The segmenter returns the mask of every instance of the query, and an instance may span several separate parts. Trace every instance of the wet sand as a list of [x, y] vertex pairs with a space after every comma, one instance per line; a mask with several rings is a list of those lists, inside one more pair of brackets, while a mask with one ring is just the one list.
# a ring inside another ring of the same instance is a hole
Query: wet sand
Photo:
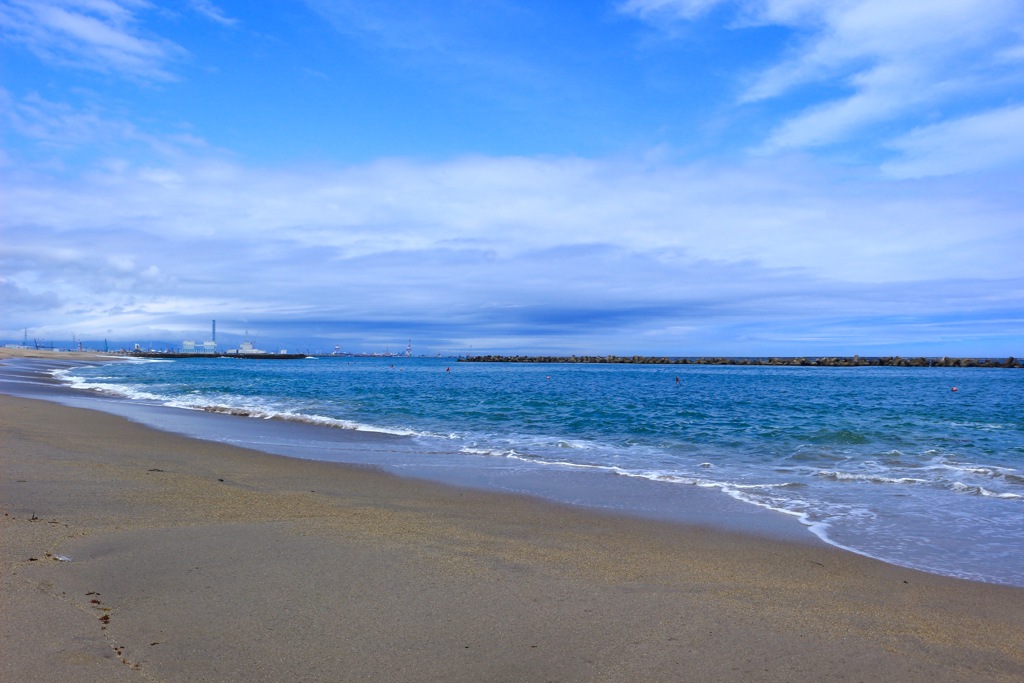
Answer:
[[112, 415], [35, 400], [0, 396], [0, 493], [4, 607], [0, 616], [0, 681], [352, 681], [978, 681], [1024, 681], [1024, 589], [974, 583], [906, 570], [831, 548], [610, 515], [513, 496], [454, 488], [392, 476], [370, 468], [295, 460], [159, 432]]
[[112, 354], [87, 351], [58, 351], [46, 349], [33, 349], [21, 347], [2, 347], [0, 351], [0, 359], [7, 358], [27, 358], [53, 360], [107, 360], [120, 357]]

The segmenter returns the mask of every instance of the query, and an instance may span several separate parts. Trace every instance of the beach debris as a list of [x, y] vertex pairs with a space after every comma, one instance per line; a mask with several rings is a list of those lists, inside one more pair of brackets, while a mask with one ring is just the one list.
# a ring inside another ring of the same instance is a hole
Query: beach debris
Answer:
[[33, 512], [30, 518], [29, 517], [29, 521], [37, 521], [38, 519], [37, 515]]
[[147, 471], [150, 472], [163, 472], [165, 471], [159, 468], [151, 468]]
[[50, 558], [56, 561], [67, 562], [71, 562], [73, 558], [66, 556], [47, 552], [45, 555], [48, 558]]

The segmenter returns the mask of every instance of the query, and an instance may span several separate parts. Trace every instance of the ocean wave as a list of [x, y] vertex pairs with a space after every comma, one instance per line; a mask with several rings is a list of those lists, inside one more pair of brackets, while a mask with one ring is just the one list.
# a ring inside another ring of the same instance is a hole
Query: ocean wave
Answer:
[[[483, 447], [475, 445], [461, 447], [458, 451], [464, 454], [512, 459], [538, 466], [564, 468], [608, 473], [612, 475], [661, 483], [676, 484], [712, 489], [718, 489], [738, 499], [743, 492], [750, 494], [765, 493], [775, 490], [801, 489], [808, 487], [806, 483], [794, 481], [745, 483], [736, 481], [728, 481], [684, 473], [677, 470], [647, 469], [639, 469], [610, 464], [591, 463], [550, 458], [518, 451], [514, 448], [502, 447]], [[791, 510], [767, 506], [758, 498], [743, 496], [741, 501], [783, 512], [792, 513]], [[697, 466], [707, 469], [713, 468], [713, 464], [705, 462]]]
[[823, 470], [814, 473], [814, 476], [833, 480], [834, 481], [852, 481], [882, 484], [925, 484], [930, 483], [929, 480], [915, 477], [889, 477], [876, 474], [864, 474], [835, 471], [829, 471]]
[[845, 455], [828, 450], [820, 446], [814, 446], [800, 445], [791, 453], [787, 456], [785, 456], [785, 460], [792, 461], [798, 463], [812, 463], [825, 461], [838, 462], [844, 462], [847, 458]]
[[97, 383], [72, 375], [66, 369], [50, 373], [57, 379], [70, 388], [78, 390], [92, 391], [119, 398], [125, 398], [133, 400], [162, 402], [167, 400], [166, 396], [161, 395], [139, 389], [131, 385], [111, 383]]
[[[534, 465], [604, 472], [614, 475], [663, 483], [678, 484], [720, 490], [736, 500], [774, 511], [799, 516], [806, 525], [812, 526], [818, 523], [810, 518], [818, 520], [833, 516], [822, 512], [822, 500], [812, 505], [786, 493], [781, 498], [771, 492], [795, 491], [809, 488], [811, 484], [801, 481], [763, 482], [724, 481], [720, 478], [692, 474], [674, 469], [653, 469], [624, 467], [620, 465], [575, 461], [533, 454], [507, 446], [482, 446], [478, 444], [458, 449], [465, 454], [514, 459]], [[904, 486], [926, 486], [951, 489], [957, 492], [997, 499], [1024, 499], [1024, 495], [997, 491], [960, 482], [950, 485], [942, 480], [908, 476], [892, 476], [875, 472], [850, 472], [838, 470], [804, 470], [805, 475], [840, 483], [847, 482]], [[961, 470], [968, 473], [1011, 481], [1016, 477], [1015, 470], [991, 466], [970, 466], [954, 467], [945, 463], [937, 463], [921, 469]], [[711, 462], [702, 462], [695, 465], [710, 474], [716, 469]], [[849, 517], [855, 513], [845, 509], [840, 516]], [[824, 536], [824, 528], [820, 528], [817, 535]], [[868, 514], [865, 510], [857, 514]]]
[[688, 476], [673, 472], [655, 471], [635, 471], [617, 467], [607, 468], [618, 475], [627, 477], [644, 479], [652, 481], [696, 486], [704, 488], [713, 488], [718, 486], [720, 482], [716, 482], [701, 478]]
[[954, 482], [950, 488], [955, 492], [986, 497], [1002, 499], [1019, 499], [1024, 500], [1024, 495], [1006, 492], [997, 492], [986, 489], [980, 486], [968, 485], [961, 482]]
[[949, 463], [943, 463], [937, 467], [942, 469], [996, 479], [1014, 478], [1018, 480], [1024, 481], [1024, 477], [1021, 476], [1016, 469], [991, 465], [959, 464]]
[[[690, 485], [702, 488], [718, 489], [727, 494], [744, 502], [752, 503], [761, 507], [770, 507], [763, 504], [763, 499], [742, 494], [767, 493], [775, 490], [786, 489], [804, 489], [807, 485], [801, 482], [779, 482], [745, 483], [718, 480], [688, 475], [676, 472], [669, 472], [658, 470], [631, 470], [615, 467], [609, 467], [608, 469], [618, 475], [661, 482]], [[780, 509], [779, 511], [791, 512]]]
[[801, 482], [781, 482], [777, 483], [742, 484], [731, 483], [724, 485], [741, 490], [759, 490], [782, 489], [807, 488], [808, 484]]
[[220, 404], [204, 404], [175, 400], [164, 404], [173, 407], [258, 419], [294, 422], [340, 429], [387, 434], [398, 436], [431, 436], [428, 434], [410, 429], [378, 426], [314, 414], [276, 410], [271, 408], [236, 406]]
[[821, 430], [809, 439], [813, 443], [820, 444], [861, 445], [869, 443], [871, 440], [867, 435], [847, 429], [839, 430]]
[[767, 510], [797, 517], [801, 523], [809, 527], [811, 531], [817, 533], [816, 529], [823, 529], [828, 525], [814, 514], [818, 506], [807, 500], [800, 498], [781, 498], [777, 496], [768, 495], [770, 491], [758, 491], [752, 488], [743, 488], [722, 483], [718, 488], [725, 494], [739, 502]]
[[464, 446], [459, 449], [460, 454], [475, 455], [493, 457], [515, 457], [519, 459], [526, 459], [518, 456], [513, 449], [484, 448], [469, 446]]
[[604, 471], [616, 474], [621, 474], [627, 471], [616, 466], [587, 463], [563, 460], [553, 460], [547, 459], [537, 456], [532, 456], [520, 453], [513, 449], [509, 449], [501, 452], [504, 457], [529, 463], [538, 465]]
[[[52, 373], [54, 377], [73, 389], [94, 391], [118, 398], [159, 403], [168, 407], [260, 419], [270, 419], [358, 431], [378, 433], [400, 436], [437, 436], [411, 429], [376, 426], [314, 414], [277, 410], [271, 407], [257, 406], [233, 405], [207, 402], [195, 392], [191, 392], [192, 399], [176, 398], [143, 390], [131, 385], [91, 381], [103, 378], [97, 377], [87, 379], [71, 375], [69, 370], [60, 370]], [[173, 363], [171, 360], [139, 359], [146, 362]]]
[[465, 446], [458, 451], [465, 454], [507, 458], [541, 466], [597, 471], [619, 476], [644, 479], [651, 481], [683, 484], [709, 488], [718, 487], [723, 483], [697, 477], [688, 476], [675, 471], [653, 470], [635, 470], [615, 465], [590, 463], [558, 459], [551, 459], [540, 456], [521, 453], [512, 448]]
[[560, 439], [554, 444], [556, 448], [579, 450], [589, 450], [593, 448], [593, 445], [585, 441], [580, 440]]
[[997, 423], [963, 422], [950, 422], [950, 426], [960, 429], [967, 428], [975, 429], [983, 431], [994, 430], [1001, 430], [1015, 427], [1012, 425]]
[[992, 465], [986, 465], [967, 463], [954, 463], [944, 461], [933, 464], [932, 469], [951, 473], [955, 475], [963, 475], [985, 479], [1014, 487], [1024, 486], [1024, 473], [1017, 469]]

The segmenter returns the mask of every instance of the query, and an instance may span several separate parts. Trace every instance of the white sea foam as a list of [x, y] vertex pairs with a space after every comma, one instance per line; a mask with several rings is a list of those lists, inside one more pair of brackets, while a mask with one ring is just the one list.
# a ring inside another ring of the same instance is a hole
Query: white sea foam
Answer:
[[[434, 436], [428, 433], [408, 429], [371, 425], [314, 414], [308, 414], [285, 410], [278, 410], [271, 406], [259, 405], [234, 405], [223, 403], [211, 403], [196, 392], [190, 392], [189, 398], [174, 398], [140, 389], [131, 385], [93, 381], [105, 378], [97, 377], [86, 379], [69, 374], [70, 370], [58, 370], [51, 373], [71, 388], [94, 391], [119, 398], [160, 403], [168, 407], [269, 420], [274, 419], [336, 428], [403, 436]], [[173, 363], [169, 360], [138, 359], [143, 362]]]
[[423, 432], [409, 429], [385, 427], [360, 423], [326, 416], [290, 411], [285, 411], [262, 407], [252, 407], [173, 400], [166, 403], [168, 406], [258, 419], [287, 421], [334, 428], [394, 435], [399, 436], [425, 436]]
[[938, 469], [944, 469], [960, 473], [964, 473], [997, 479], [1001, 479], [1009, 477], [1015, 477], [1020, 478], [1019, 470], [1011, 468], [989, 465], [965, 464], [956, 464], [946, 462], [937, 466]]
[[511, 449], [483, 448], [468, 446], [464, 446], [459, 449], [460, 453], [471, 455], [475, 455], [495, 457], [514, 457], [515, 451]]
[[621, 468], [614, 466], [602, 465], [563, 460], [554, 460], [544, 459], [519, 453], [513, 449], [503, 452], [504, 457], [531, 463], [537, 465], [605, 471], [617, 474], [621, 473]]
[[979, 495], [985, 497], [1004, 499], [1024, 499], [1024, 495], [1022, 495], [1006, 492], [997, 492], [986, 489], [984, 487], [965, 484], [961, 482], [954, 482], [951, 487], [952, 490], [961, 493], [965, 493], [971, 495]]
[[949, 425], [955, 428], [962, 429], [966, 428], [986, 431], [987, 430], [1000, 430], [1005, 429], [1008, 427], [1012, 427], [1012, 425], [1006, 425], [999, 423], [967, 423], [953, 422]]
[[141, 390], [131, 385], [111, 383], [96, 383], [67, 373], [70, 371], [56, 371], [52, 375], [71, 388], [75, 389], [92, 391], [111, 396], [133, 400], [162, 402], [166, 400], [164, 396]]
[[888, 477], [876, 474], [864, 474], [836, 471], [820, 470], [822, 471], [815, 472], [815, 476], [830, 479], [836, 481], [848, 481], [865, 482], [879, 484], [925, 484], [930, 483], [929, 480], [915, 477]]
[[593, 448], [592, 444], [588, 442], [580, 440], [561, 439], [556, 442], [555, 447], [578, 450], [588, 450]]
[[773, 501], [751, 495], [747, 492], [725, 485], [720, 486], [723, 493], [740, 502], [776, 512], [798, 517], [802, 523], [811, 527], [812, 523], [806, 509], [799, 509], [801, 504], [806, 505], [805, 501], [786, 500], [784, 504], [779, 501]]

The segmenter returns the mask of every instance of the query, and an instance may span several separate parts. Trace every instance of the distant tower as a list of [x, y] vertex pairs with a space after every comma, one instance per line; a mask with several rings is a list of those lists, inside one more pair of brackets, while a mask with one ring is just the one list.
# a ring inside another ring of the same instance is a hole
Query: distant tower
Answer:
[[406, 352], [406, 357], [411, 357], [412, 355], [411, 339], [410, 339], [407, 345]]
[[216, 342], [216, 322], [214, 319], [212, 322], [212, 332], [211, 341]]

